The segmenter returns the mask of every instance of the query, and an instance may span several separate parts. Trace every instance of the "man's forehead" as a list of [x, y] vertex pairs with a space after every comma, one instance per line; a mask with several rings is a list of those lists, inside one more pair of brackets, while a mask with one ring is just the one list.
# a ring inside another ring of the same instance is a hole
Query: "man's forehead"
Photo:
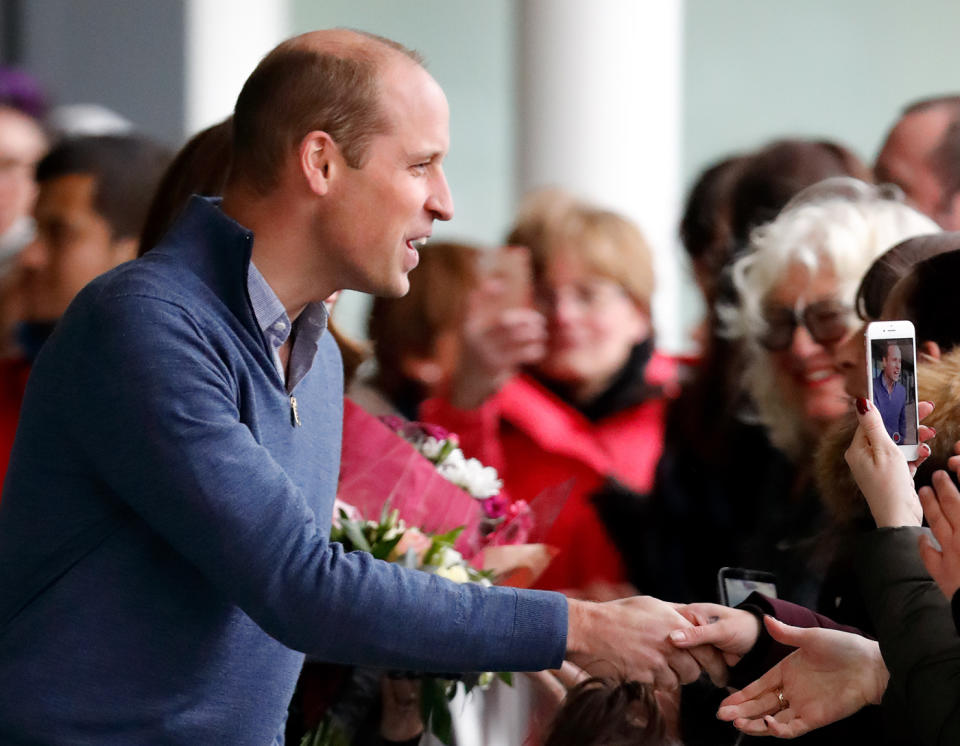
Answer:
[[96, 183], [96, 178], [94, 174], [77, 172], [55, 176], [40, 183], [37, 204], [37, 212], [46, 211], [73, 211], [92, 210]]

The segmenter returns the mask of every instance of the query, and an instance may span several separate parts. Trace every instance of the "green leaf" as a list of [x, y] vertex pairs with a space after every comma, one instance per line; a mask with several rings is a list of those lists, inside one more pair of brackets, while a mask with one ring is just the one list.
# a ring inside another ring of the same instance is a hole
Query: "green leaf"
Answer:
[[352, 549], [355, 549], [370, 552], [371, 548], [367, 540], [359, 523], [354, 521], [345, 521], [342, 525], [347, 538], [351, 541], [353, 545]]
[[497, 672], [496, 675], [499, 679], [509, 686], [513, 687], [513, 679], [512, 672]]
[[447, 439], [444, 442], [435, 460], [435, 464], [441, 464], [457, 447], [451, 440]]
[[428, 677], [422, 680], [422, 707], [421, 712], [423, 720], [429, 730], [439, 740], [448, 746], [452, 739], [452, 721], [444, 683], [437, 679]]
[[377, 559], [386, 560], [390, 554], [402, 538], [404, 533], [400, 533], [394, 538], [388, 541], [382, 541], [377, 543], [372, 549], [371, 554]]

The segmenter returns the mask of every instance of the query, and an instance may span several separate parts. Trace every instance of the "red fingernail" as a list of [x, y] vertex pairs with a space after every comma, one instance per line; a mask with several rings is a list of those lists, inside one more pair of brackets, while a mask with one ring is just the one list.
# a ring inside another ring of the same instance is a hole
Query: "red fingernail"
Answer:
[[856, 401], [856, 407], [858, 412], [862, 415], [866, 413], [870, 408], [870, 404], [868, 400], [862, 397], [858, 397]]
[[935, 436], [936, 434], [936, 429], [930, 426], [926, 426], [931, 433]]

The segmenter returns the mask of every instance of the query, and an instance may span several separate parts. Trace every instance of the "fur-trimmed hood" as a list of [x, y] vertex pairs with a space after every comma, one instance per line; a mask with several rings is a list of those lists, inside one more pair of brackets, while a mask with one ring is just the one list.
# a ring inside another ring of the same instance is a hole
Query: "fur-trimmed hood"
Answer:
[[[946, 468], [947, 459], [954, 454], [954, 445], [960, 438], [960, 348], [954, 348], [938, 360], [925, 357], [917, 362], [919, 399], [933, 401], [936, 409], [922, 423], [934, 428], [938, 435], [928, 443], [932, 451], [931, 455], [918, 471], [916, 481], [918, 486], [928, 484], [934, 470]], [[838, 521], [845, 523], [868, 514], [868, 509], [844, 459], [844, 454], [851, 441], [857, 425], [856, 415], [852, 411], [828, 430], [820, 442], [815, 458], [815, 475], [821, 499]]]

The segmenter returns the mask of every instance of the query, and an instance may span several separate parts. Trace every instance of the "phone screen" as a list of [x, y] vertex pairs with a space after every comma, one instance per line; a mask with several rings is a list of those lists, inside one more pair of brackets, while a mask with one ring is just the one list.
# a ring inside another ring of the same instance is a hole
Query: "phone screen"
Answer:
[[880, 339], [872, 339], [870, 346], [870, 368], [872, 380], [873, 401], [882, 417], [886, 431], [897, 445], [913, 446], [918, 445], [915, 355], [914, 339], [910, 337], [891, 337]]
[[777, 598], [777, 591], [775, 574], [769, 572], [733, 567], [722, 567], [718, 573], [719, 590], [721, 603], [728, 606], [736, 606], [746, 599], [752, 592], [756, 591], [771, 598]]
[[723, 579], [726, 592], [727, 605], [732, 606], [736, 606], [745, 600], [752, 592], [756, 591], [766, 596], [774, 598], [777, 598], [776, 585], [772, 582], [767, 582], [744, 578], [728, 578]]

